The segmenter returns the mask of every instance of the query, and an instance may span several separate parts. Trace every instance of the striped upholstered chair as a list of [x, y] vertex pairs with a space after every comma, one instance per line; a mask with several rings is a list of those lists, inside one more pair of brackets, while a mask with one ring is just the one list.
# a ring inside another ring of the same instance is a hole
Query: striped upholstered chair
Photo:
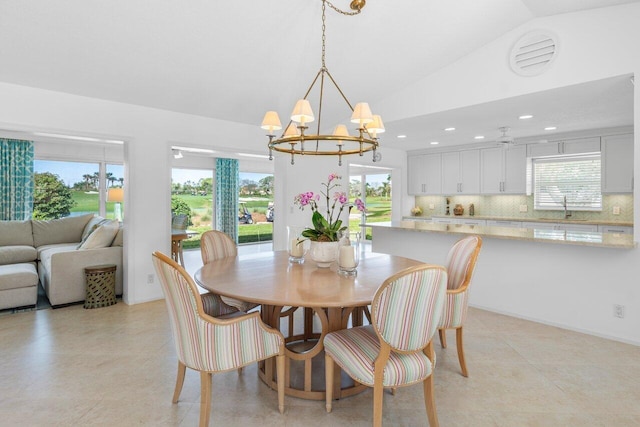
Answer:
[[461, 367], [463, 376], [468, 376], [463, 347], [463, 327], [466, 317], [468, 302], [468, 292], [478, 255], [482, 245], [482, 239], [478, 236], [470, 236], [457, 241], [450, 250], [447, 256], [446, 263], [448, 274], [447, 297], [443, 314], [438, 327], [441, 346], [446, 349], [446, 329], [456, 329], [456, 342], [459, 362]]
[[373, 425], [380, 427], [382, 423], [383, 389], [401, 387], [423, 382], [425, 403], [430, 427], [438, 426], [434, 399], [432, 375], [435, 363], [432, 341], [444, 306], [447, 277], [446, 268], [427, 264], [407, 269], [386, 279], [374, 296], [371, 312], [373, 323], [370, 325], [341, 330], [327, 334], [324, 339], [326, 370], [326, 410], [331, 412], [333, 393], [334, 361], [351, 377], [357, 382], [374, 388]]
[[[221, 231], [215, 230], [209, 230], [202, 234], [201, 239], [201, 251], [202, 261], [205, 265], [213, 261], [228, 257], [233, 257], [237, 256], [237, 248], [235, 243], [228, 235]], [[258, 306], [258, 304], [243, 301], [229, 297], [223, 296], [219, 296], [224, 304], [242, 311], [246, 312]]]
[[235, 313], [225, 318], [216, 318], [206, 314], [197, 287], [186, 271], [174, 261], [160, 252], [155, 252], [152, 258], [165, 298], [178, 357], [178, 374], [172, 403], [177, 403], [183, 384], [187, 367], [200, 372], [201, 384], [200, 426], [208, 426], [210, 417], [212, 377], [213, 373], [233, 370], [252, 363], [276, 356], [276, 366], [279, 410], [282, 414], [284, 410], [284, 376], [285, 370], [284, 347], [284, 337], [280, 332], [266, 326], [261, 320], [258, 313], [244, 314]]

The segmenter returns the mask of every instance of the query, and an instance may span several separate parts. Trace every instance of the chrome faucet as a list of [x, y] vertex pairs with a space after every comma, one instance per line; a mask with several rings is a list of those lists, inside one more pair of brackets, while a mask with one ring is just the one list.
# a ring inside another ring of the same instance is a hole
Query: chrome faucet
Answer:
[[567, 219], [572, 216], [572, 215], [571, 211], [568, 211], [567, 208], [567, 199], [566, 194], [563, 199], [564, 214], [564, 218]]

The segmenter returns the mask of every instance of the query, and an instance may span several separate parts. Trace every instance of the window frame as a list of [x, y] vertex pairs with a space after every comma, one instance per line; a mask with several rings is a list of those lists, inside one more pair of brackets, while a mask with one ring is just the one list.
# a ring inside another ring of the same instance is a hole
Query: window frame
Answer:
[[[603, 211], [603, 197], [601, 189], [602, 177], [602, 158], [601, 153], [588, 153], [546, 157], [532, 158], [532, 168], [531, 175], [534, 210], [556, 211], [561, 210], [598, 212]], [[548, 180], [553, 175], [553, 170], [543, 172], [542, 167], [549, 165], [558, 165], [562, 165], [554, 177], [562, 176], [562, 172], [569, 168], [583, 166], [582, 179], [573, 181], [566, 178], [553, 181]], [[543, 177], [554, 184], [558, 187], [554, 197], [548, 189], [543, 196], [541, 190], [542, 185], [549, 187], [549, 183], [544, 184]], [[577, 201], [584, 198], [585, 194], [591, 194], [590, 200]], [[599, 171], [596, 175], [590, 165], [594, 166]], [[585, 192], [585, 188], [591, 191]], [[549, 176], [541, 175], [544, 173]]]

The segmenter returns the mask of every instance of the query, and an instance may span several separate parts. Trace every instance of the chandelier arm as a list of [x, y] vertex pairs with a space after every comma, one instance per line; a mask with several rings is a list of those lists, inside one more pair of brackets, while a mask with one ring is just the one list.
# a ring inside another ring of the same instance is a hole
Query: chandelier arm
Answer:
[[[324, 86], [324, 77], [326, 69], [327, 68], [323, 68], [321, 77], [320, 82], [320, 92], [318, 112], [317, 129], [316, 134], [320, 134], [321, 123], [322, 113], [323, 100]], [[318, 151], [319, 147], [319, 141], [316, 141], [316, 151]]]
[[352, 112], [353, 112], [354, 108], [346, 97], [343, 92], [334, 79], [328, 69], [325, 69], [326, 73], [329, 77], [331, 81], [334, 85], [342, 97], [343, 99], [349, 107]]

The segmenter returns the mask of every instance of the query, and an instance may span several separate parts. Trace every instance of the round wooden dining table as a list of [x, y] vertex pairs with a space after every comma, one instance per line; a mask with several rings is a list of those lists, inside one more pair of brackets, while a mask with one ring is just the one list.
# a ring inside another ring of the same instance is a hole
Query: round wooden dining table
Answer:
[[[312, 260], [305, 260], [303, 264], [290, 263], [287, 251], [275, 251], [222, 259], [207, 264], [195, 273], [195, 280], [202, 287], [217, 294], [260, 304], [262, 318], [265, 323], [282, 331], [285, 336], [286, 348], [285, 392], [289, 395], [312, 400], [325, 400], [323, 338], [327, 333], [353, 326], [361, 325], [368, 314], [367, 307], [371, 302], [376, 291], [386, 278], [402, 270], [422, 263], [412, 259], [384, 254], [363, 252], [356, 276], [344, 276], [337, 273], [335, 263], [329, 268], [318, 268]], [[335, 369], [335, 399], [356, 394], [366, 388]], [[276, 389], [274, 362], [260, 363], [259, 376], [271, 388]]]

